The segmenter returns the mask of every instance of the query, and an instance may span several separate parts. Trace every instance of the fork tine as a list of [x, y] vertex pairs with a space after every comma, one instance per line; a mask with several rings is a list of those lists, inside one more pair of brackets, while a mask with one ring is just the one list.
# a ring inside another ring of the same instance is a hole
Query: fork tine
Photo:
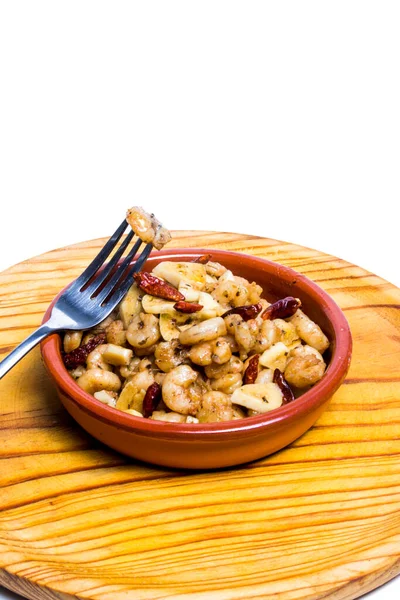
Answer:
[[120, 302], [127, 292], [129, 288], [133, 283], [132, 278], [133, 273], [139, 271], [142, 267], [144, 263], [147, 259], [150, 253], [153, 248], [152, 244], [147, 244], [137, 261], [131, 267], [126, 273], [122, 282], [114, 292], [110, 298], [110, 302], [115, 305], [116, 305]]
[[113, 256], [111, 260], [107, 263], [102, 271], [91, 284], [86, 287], [84, 291], [90, 295], [94, 293], [107, 278], [110, 274], [132, 239], [135, 233], [132, 230], [127, 236], [123, 242]]
[[[136, 254], [142, 243], [142, 240], [139, 239], [135, 244], [120, 266], [118, 268], [110, 280], [104, 287], [96, 296], [96, 300], [101, 304], [110, 294], [121, 278], [125, 278], [125, 272]], [[138, 260], [142, 258], [143, 253], [142, 253]], [[144, 252], [147, 250], [145, 248]], [[142, 261], [140, 264], [144, 263]]]
[[117, 243], [123, 234], [128, 225], [125, 219], [123, 221], [101, 250], [94, 259], [77, 279], [71, 287], [80, 289], [82, 287], [88, 282], [102, 265]]

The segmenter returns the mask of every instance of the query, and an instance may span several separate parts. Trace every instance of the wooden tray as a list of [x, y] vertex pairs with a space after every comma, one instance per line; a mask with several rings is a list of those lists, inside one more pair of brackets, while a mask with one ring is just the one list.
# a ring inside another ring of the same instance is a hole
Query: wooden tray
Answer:
[[[187, 473], [139, 464], [105, 448], [80, 429], [64, 411], [45, 372], [37, 348], [1, 381], [0, 496], [0, 583], [30, 599], [79, 598], [105, 600], [158, 599], [235, 600], [239, 598], [310, 599], [319, 598], [352, 599], [384, 583], [400, 571], [400, 312], [400, 291], [392, 285], [358, 267], [313, 250], [273, 240], [235, 234], [204, 232], [175, 232], [173, 245], [229, 249], [266, 257], [306, 274], [331, 294], [346, 313], [354, 339], [353, 362], [347, 379], [315, 426], [291, 446], [266, 459], [241, 467], [215, 472]], [[0, 347], [3, 357], [40, 323], [44, 310], [58, 291], [79, 274], [105, 241], [96, 240], [47, 253], [13, 267], [1, 275], [0, 300]]]

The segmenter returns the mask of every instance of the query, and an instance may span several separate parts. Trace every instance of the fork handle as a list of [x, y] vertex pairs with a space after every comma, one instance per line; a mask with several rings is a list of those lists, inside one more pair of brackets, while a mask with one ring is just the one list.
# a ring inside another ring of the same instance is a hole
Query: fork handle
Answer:
[[42, 340], [52, 333], [54, 333], [54, 329], [46, 324], [41, 326], [30, 335], [7, 356], [0, 364], [0, 379], [14, 366], [35, 346]]

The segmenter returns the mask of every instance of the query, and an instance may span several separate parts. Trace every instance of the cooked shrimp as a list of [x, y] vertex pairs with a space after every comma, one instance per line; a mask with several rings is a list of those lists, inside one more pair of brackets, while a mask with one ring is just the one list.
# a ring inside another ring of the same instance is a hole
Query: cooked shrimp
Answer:
[[243, 318], [238, 314], [231, 314], [224, 317], [224, 320], [226, 327], [228, 335], [234, 336], [237, 325], [243, 321]]
[[212, 362], [219, 364], [224, 364], [229, 361], [232, 355], [231, 347], [229, 341], [225, 340], [223, 336], [218, 338], [213, 342], [212, 353]]
[[234, 276], [228, 270], [221, 278], [212, 293], [213, 297], [223, 306], [228, 307], [236, 307], [248, 304], [255, 304], [259, 302], [262, 291], [262, 287], [254, 282], [251, 283], [242, 277]]
[[87, 359], [87, 369], [101, 369], [107, 371], [112, 371], [111, 365], [106, 362], [103, 357], [104, 352], [106, 352], [108, 348], [108, 344], [101, 344], [96, 347], [88, 354]]
[[140, 349], [144, 349], [148, 348], [157, 342], [161, 337], [158, 318], [154, 315], [141, 312], [140, 314], [134, 317], [129, 326], [126, 334], [129, 344], [134, 347]]
[[216, 379], [221, 377], [227, 374], [234, 373], [242, 373], [244, 366], [243, 362], [236, 356], [232, 356], [227, 362], [223, 364], [219, 364], [213, 363], [205, 367], [205, 373], [208, 378], [212, 379]]
[[195, 364], [201, 366], [205, 366], [210, 365], [213, 361], [212, 357], [213, 353], [213, 346], [212, 342], [200, 342], [200, 343], [193, 345], [190, 349], [188, 353], [188, 358]]
[[329, 341], [325, 334], [322, 331], [318, 324], [311, 320], [301, 309], [297, 309], [296, 313], [289, 320], [295, 327], [299, 336], [307, 345], [311, 346], [322, 353], [329, 347]]
[[154, 354], [156, 348], [156, 344], [152, 344], [152, 345], [148, 347], [144, 347], [138, 348], [140, 347], [135, 347], [134, 351], [136, 356], [139, 357], [152, 357]]
[[216, 391], [211, 391], [203, 395], [201, 406], [196, 415], [200, 423], [206, 423], [224, 421], [232, 420], [234, 418], [233, 414], [232, 403], [229, 395]]
[[249, 304], [256, 304], [260, 302], [260, 297], [263, 291], [261, 287], [257, 283], [253, 282], [249, 283], [247, 287], [248, 291], [248, 297], [247, 299]]
[[96, 392], [103, 390], [114, 392], [118, 392], [121, 386], [121, 382], [119, 378], [115, 373], [97, 368], [90, 368], [78, 378], [76, 382], [82, 389], [92, 395]]
[[106, 330], [107, 342], [115, 345], [124, 346], [126, 343], [126, 331], [124, 330], [124, 326], [122, 320], [117, 320], [113, 321], [107, 326]]
[[91, 333], [93, 333], [96, 335], [101, 332], [105, 332], [107, 328], [115, 319], [114, 313], [113, 313], [107, 317], [100, 323], [91, 330]]
[[248, 354], [255, 344], [257, 333], [258, 333], [257, 328], [253, 326], [252, 322], [253, 320], [243, 321], [236, 326], [234, 335], [239, 347], [239, 355], [242, 360], [246, 359]]
[[136, 206], [127, 211], [126, 219], [137, 236], [146, 243], [152, 243], [155, 248], [160, 249], [171, 239], [171, 234], [166, 228], [162, 227], [159, 221], [155, 218], [153, 214], [149, 214], [140, 207]]
[[252, 349], [254, 352], [261, 353], [263, 352], [278, 342], [284, 343], [287, 347], [291, 348], [301, 344], [301, 342], [296, 328], [293, 324], [282, 319], [276, 319], [272, 320], [262, 320], [260, 328], [257, 334], [255, 343]]
[[151, 216], [145, 211], [140, 207], [133, 207], [128, 210], [126, 215], [126, 219], [136, 235], [145, 243], [151, 243], [154, 238], [154, 231]]
[[117, 401], [116, 408], [123, 410], [130, 409], [136, 410], [142, 413], [143, 411], [143, 400], [148, 387], [154, 383], [154, 376], [150, 369], [145, 369], [134, 374], [126, 382]]
[[256, 353], [261, 353], [272, 346], [274, 344], [279, 341], [280, 335], [279, 330], [276, 326], [274, 321], [268, 320], [263, 320], [263, 321], [256, 337], [253, 349]]
[[217, 379], [213, 379], [210, 381], [211, 387], [214, 390], [223, 392], [227, 394], [233, 394], [234, 390], [242, 386], [242, 377], [240, 373], [228, 373]]
[[187, 352], [181, 345], [177, 339], [166, 342], [161, 342], [157, 344], [154, 354], [156, 366], [164, 372], [168, 372], [186, 361], [187, 356]]
[[166, 374], [162, 388], [162, 396], [165, 403], [170, 410], [186, 415], [191, 415], [195, 416], [200, 407], [203, 389], [200, 381], [199, 374], [187, 365], [180, 365]]
[[207, 366], [213, 364], [211, 363], [222, 364], [228, 362], [232, 355], [230, 344], [224, 337], [218, 337], [215, 341], [205, 342], [192, 346], [188, 355], [191, 361], [195, 364], [202, 366]]
[[149, 370], [156, 368], [155, 365], [154, 357], [148, 358], [146, 357], [139, 360], [137, 371], [139, 372]]
[[218, 284], [212, 293], [213, 298], [220, 304], [226, 308], [242, 306], [246, 304], [248, 299], [248, 290], [246, 286], [235, 281], [227, 280], [218, 283]]
[[303, 346], [299, 346], [291, 351], [289, 355], [286, 367], [284, 371], [284, 376], [287, 382], [297, 388], [302, 388], [313, 385], [321, 379], [325, 371], [326, 366], [322, 355], [313, 347], [307, 345]]
[[133, 357], [128, 366], [121, 366], [119, 370], [121, 376], [125, 379], [129, 377], [138, 371], [139, 363], [141, 362], [139, 357]]
[[[237, 344], [241, 360], [245, 360], [252, 349], [258, 353], [260, 352], [260, 330], [264, 323], [262, 319], [258, 317], [255, 319], [250, 319], [246, 321], [239, 315], [235, 314], [231, 314], [224, 318], [228, 333], [234, 337]], [[259, 343], [257, 344], [258, 339]]]
[[183, 345], [193, 345], [198, 343], [212, 340], [225, 335], [227, 332], [223, 317], [215, 317], [194, 325], [180, 333], [179, 340]]
[[254, 282], [250, 282], [246, 279], [239, 276], [234, 276], [234, 280], [237, 285], [242, 285], [246, 288], [248, 293], [247, 298], [247, 304], [257, 304], [260, 300], [261, 295], [263, 291], [261, 286]]
[[228, 334], [224, 336], [221, 336], [221, 339], [225, 340], [229, 345], [232, 353], [238, 352], [239, 348], [234, 336], [229, 334]]
[[217, 262], [212, 261], [208, 261], [205, 266], [207, 274], [213, 277], [219, 278], [221, 276], [227, 271], [226, 267]]
[[182, 414], [175, 412], [168, 412], [161, 410], [157, 410], [152, 413], [150, 418], [154, 420], [162, 421], [166, 422], [185, 423], [186, 421], [186, 416]]
[[68, 353], [79, 347], [81, 343], [83, 335], [83, 330], [78, 330], [76, 331], [67, 331], [64, 336], [63, 345], [64, 353]]

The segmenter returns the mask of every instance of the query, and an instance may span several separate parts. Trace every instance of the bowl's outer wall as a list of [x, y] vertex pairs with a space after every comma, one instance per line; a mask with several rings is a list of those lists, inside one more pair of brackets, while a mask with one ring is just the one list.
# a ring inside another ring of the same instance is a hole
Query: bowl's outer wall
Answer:
[[[60, 335], [52, 335], [41, 344], [45, 365], [55, 380], [61, 401], [70, 414], [85, 430], [105, 444], [125, 454], [143, 461], [178, 468], [205, 469], [229, 466], [249, 462], [277, 451], [291, 443], [310, 428], [326, 407], [332, 395], [343, 381], [349, 367], [351, 352], [351, 335], [343, 314], [329, 297], [302, 275], [279, 265], [247, 255], [216, 250], [188, 249], [169, 251], [162, 251], [149, 258], [146, 264], [146, 270], [150, 270], [161, 260], [192, 260], [197, 256], [208, 252], [236, 274], [258, 283], [263, 287], [267, 299], [271, 301], [290, 295], [300, 298], [305, 312], [320, 325], [331, 340], [332, 363], [328, 368], [322, 382], [289, 406], [264, 416], [260, 427], [254, 428], [249, 423], [261, 422], [259, 417], [221, 424], [229, 428], [222, 433], [214, 428], [217, 424], [203, 426], [198, 435], [192, 427], [190, 434], [184, 433], [188, 426], [162, 423], [132, 417], [120, 411], [110, 409], [86, 394], [74, 383], [63, 365], [60, 352]], [[50, 305], [44, 320], [49, 317], [51, 310]], [[339, 351], [343, 358], [338, 362], [337, 355]], [[233, 422], [235, 430], [229, 429]], [[322, 392], [318, 395], [318, 385]], [[338, 336], [341, 341], [338, 349]]]
[[62, 390], [58, 389], [59, 396], [64, 406], [73, 418], [89, 433], [94, 437], [111, 448], [141, 461], [169, 467], [187, 469], [212, 469], [232, 466], [250, 462], [278, 451], [297, 439], [309, 429], [323, 412], [329, 402], [329, 398], [314, 411], [305, 414], [293, 422], [287, 423], [277, 431], [273, 428], [268, 432], [264, 430], [246, 437], [227, 434], [224, 439], [215, 440], [208, 438], [191, 440], [190, 443], [180, 438], [172, 439], [166, 439], [159, 437], [153, 437], [141, 436], [120, 428], [115, 423], [105, 423], [82, 410]]

